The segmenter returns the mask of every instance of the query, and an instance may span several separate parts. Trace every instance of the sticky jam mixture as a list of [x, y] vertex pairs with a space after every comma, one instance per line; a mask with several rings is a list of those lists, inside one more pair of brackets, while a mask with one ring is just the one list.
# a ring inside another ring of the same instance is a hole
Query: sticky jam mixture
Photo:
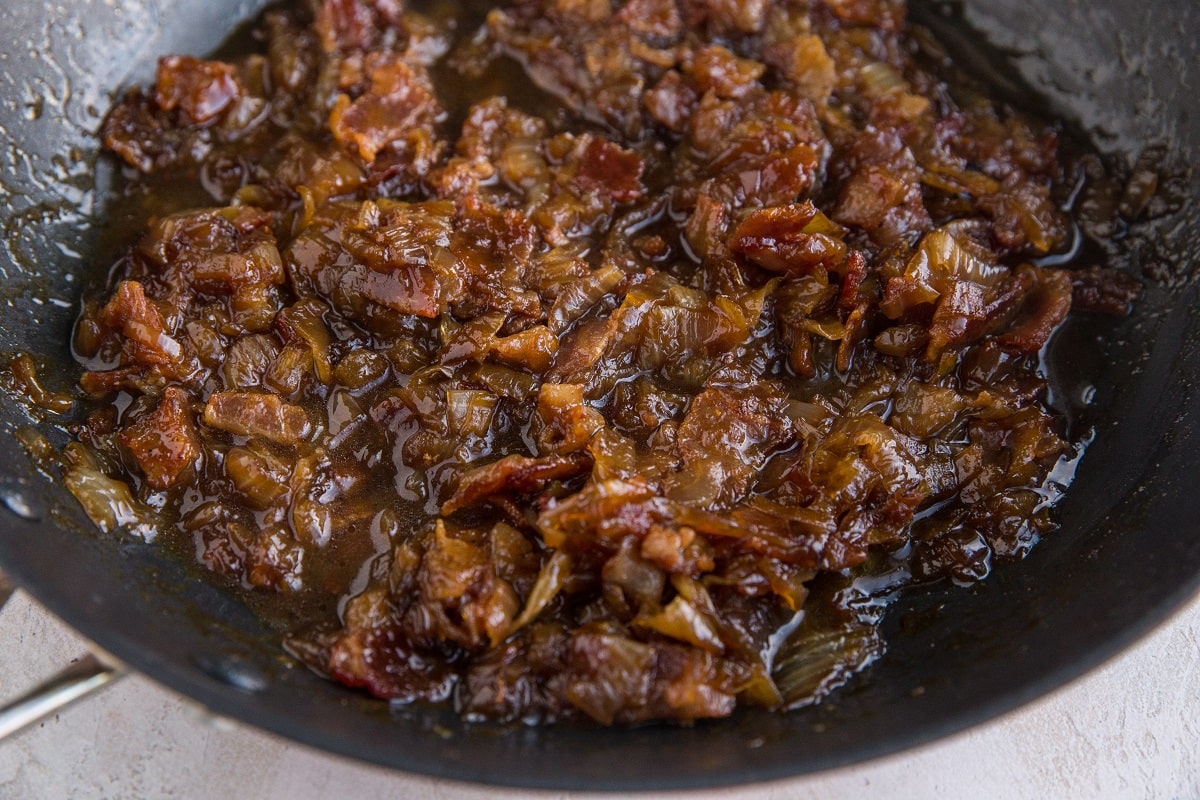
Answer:
[[126, 527], [187, 545], [204, 568], [292, 613], [286, 648], [322, 674], [395, 702], [450, 701], [468, 719], [544, 721], [583, 715], [605, 724], [728, 716], [740, 702], [785, 709], [817, 701], [881, 652], [877, 608], [864, 602], [863, 574], [877, 592], [916, 582], [983, 579], [996, 558], [1022, 557], [1052, 525], [1048, 510], [1062, 489], [1048, 474], [1076, 454], [1048, 406], [1038, 354], [1071, 309], [1125, 314], [1140, 286], [1117, 270], [1046, 267], [1081, 235], [1068, 206], [1088, 170], [1058, 154], [1058, 131], [990, 101], [967, 81], [944, 82], [954, 68], [927, 30], [908, 26], [900, 0], [523, 0], [503, 9], [379, 0], [325, 0], [262, 18], [256, 53], [225, 62], [163, 57], [154, 87], [130, 92], [105, 120], [103, 139], [141, 186], [169, 186], [192, 207], [163, 202], [79, 319], [74, 347], [86, 369], [79, 384], [96, 402], [68, 449], [64, 480], [103, 529]]

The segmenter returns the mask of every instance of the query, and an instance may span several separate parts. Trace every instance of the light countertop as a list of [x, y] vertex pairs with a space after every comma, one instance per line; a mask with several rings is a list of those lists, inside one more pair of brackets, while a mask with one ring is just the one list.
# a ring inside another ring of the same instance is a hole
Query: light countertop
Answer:
[[[1088, 675], [1031, 705], [962, 734], [888, 758], [818, 775], [735, 790], [685, 793], [688, 798], [731, 797], [761, 800], [893, 797], [914, 798], [1200, 798], [1200, 601], [1199, 597], [1136, 646]], [[502, 791], [400, 774], [318, 752], [235, 723], [215, 720], [146, 678], [132, 676], [0, 745], [0, 799], [75, 798], [316, 798], [468, 800], [502, 797], [547, 797], [575, 800], [587, 794]], [[86, 651], [84, 641], [20, 592], [0, 612], [0, 698], [7, 698], [41, 680]], [[644, 795], [665, 800], [671, 793]]]

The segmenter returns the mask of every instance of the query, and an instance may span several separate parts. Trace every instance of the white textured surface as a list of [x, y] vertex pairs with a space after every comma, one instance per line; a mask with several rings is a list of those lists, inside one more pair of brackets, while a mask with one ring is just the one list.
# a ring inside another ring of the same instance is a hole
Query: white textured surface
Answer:
[[[688, 798], [740, 797], [749, 800], [833, 800], [852, 797], [957, 798], [1200, 798], [1200, 602], [1198, 598], [1160, 629], [1109, 664], [1035, 704], [966, 733], [914, 751], [843, 770], [731, 792], [689, 793]], [[340, 759], [239, 726], [215, 726], [177, 697], [143, 678], [132, 677], [0, 745], [0, 798], [272, 798], [313, 798], [473, 800], [503, 796], [531, 796], [402, 775]], [[25, 596], [17, 595], [0, 614], [0, 698], [9, 696], [51, 673], [84, 650], [84, 642]], [[582, 798], [579, 794], [546, 794], [539, 797]]]

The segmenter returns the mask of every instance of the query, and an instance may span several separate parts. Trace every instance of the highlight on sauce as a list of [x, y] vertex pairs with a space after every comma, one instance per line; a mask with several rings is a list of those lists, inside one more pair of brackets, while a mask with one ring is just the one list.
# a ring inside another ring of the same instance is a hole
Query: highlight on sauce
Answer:
[[[450, 702], [468, 720], [548, 722], [574, 715], [610, 725], [729, 716], [740, 703], [786, 709], [818, 701], [883, 652], [877, 628], [885, 600], [907, 584], [985, 579], [996, 560], [1020, 558], [1055, 526], [1050, 515], [1081, 452], [1048, 404], [1042, 349], [1069, 313], [1127, 314], [1141, 286], [1124, 272], [1071, 256], [1144, 212], [1155, 190], [1137, 175], [1122, 185], [1087, 151], [1060, 147], [1061, 130], [987, 98], [897, 0], [522, 0], [506, 7], [386, 0], [324, 0], [266, 13], [255, 29], [255, 52], [225, 61], [163, 57], [153, 86], [131, 90], [109, 113], [101, 133], [148, 218], [105, 283], [87, 298], [74, 335], [86, 406], [63, 457], [63, 480], [102, 530], [127, 530], [189, 552], [204, 569], [289, 626], [285, 647], [317, 672], [394, 702]], [[37, 406], [63, 413], [75, 403], [40, 386], [32, 359], [18, 357], [9, 376]]]

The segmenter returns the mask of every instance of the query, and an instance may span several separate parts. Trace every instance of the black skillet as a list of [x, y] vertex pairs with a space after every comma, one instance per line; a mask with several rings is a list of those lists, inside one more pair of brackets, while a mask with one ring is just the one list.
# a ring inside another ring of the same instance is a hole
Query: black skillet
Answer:
[[[889, 654], [828, 703], [787, 716], [747, 711], [730, 720], [695, 726], [605, 730], [581, 724], [534, 730], [463, 725], [447, 712], [389, 709], [319, 678], [282, 657], [276, 633], [264, 628], [238, 601], [196, 580], [152, 545], [97, 534], [63, 488], [38, 471], [9, 433], [31, 421], [13, 404], [0, 408], [0, 564], [16, 583], [119, 660], [217, 712], [330, 751], [409, 771], [494, 784], [581, 790], [711, 786], [791, 776], [890, 753], [981, 722], [1058, 686], [1118, 651], [1171, 612], [1200, 585], [1200, 306], [1194, 273], [1200, 249], [1197, 179], [1192, 176], [1190, 213], [1160, 226], [1158, 247], [1143, 246], [1138, 261], [1161, 261], [1167, 281], [1152, 282], [1134, 317], [1116, 326], [1078, 319], [1057, 337], [1052, 355], [1062, 367], [1056, 396], [1074, 414], [1076, 433], [1094, 426], [1097, 436], [1061, 509], [1064, 526], [1021, 563], [1007, 566], [973, 589], [936, 588], [898, 602], [888, 616]], [[254, 15], [262, 0], [124, 0], [117, 2], [8, 0], [0, 14], [0, 351], [26, 350], [55, 366], [48, 381], [61, 389], [74, 380], [67, 339], [83, 277], [94, 272], [101, 239], [90, 217], [103, 207], [105, 172], [95, 177], [95, 131], [116, 87], [150, 78], [158, 54], [210, 52], [237, 22]], [[917, 7], [930, 20], [955, 12], [1008, 53], [1007, 65], [1037, 89], [1052, 110], [1078, 122], [1104, 151], [1132, 157], [1147, 145], [1166, 144], [1178, 164], [1191, 165], [1200, 157], [1200, 122], [1192, 95], [1200, 80], [1200, 4], [1176, 0], [1109, 1], [972, 0], [960, 9]], [[958, 37], [962, 56], [983, 59], [969, 37]]]

